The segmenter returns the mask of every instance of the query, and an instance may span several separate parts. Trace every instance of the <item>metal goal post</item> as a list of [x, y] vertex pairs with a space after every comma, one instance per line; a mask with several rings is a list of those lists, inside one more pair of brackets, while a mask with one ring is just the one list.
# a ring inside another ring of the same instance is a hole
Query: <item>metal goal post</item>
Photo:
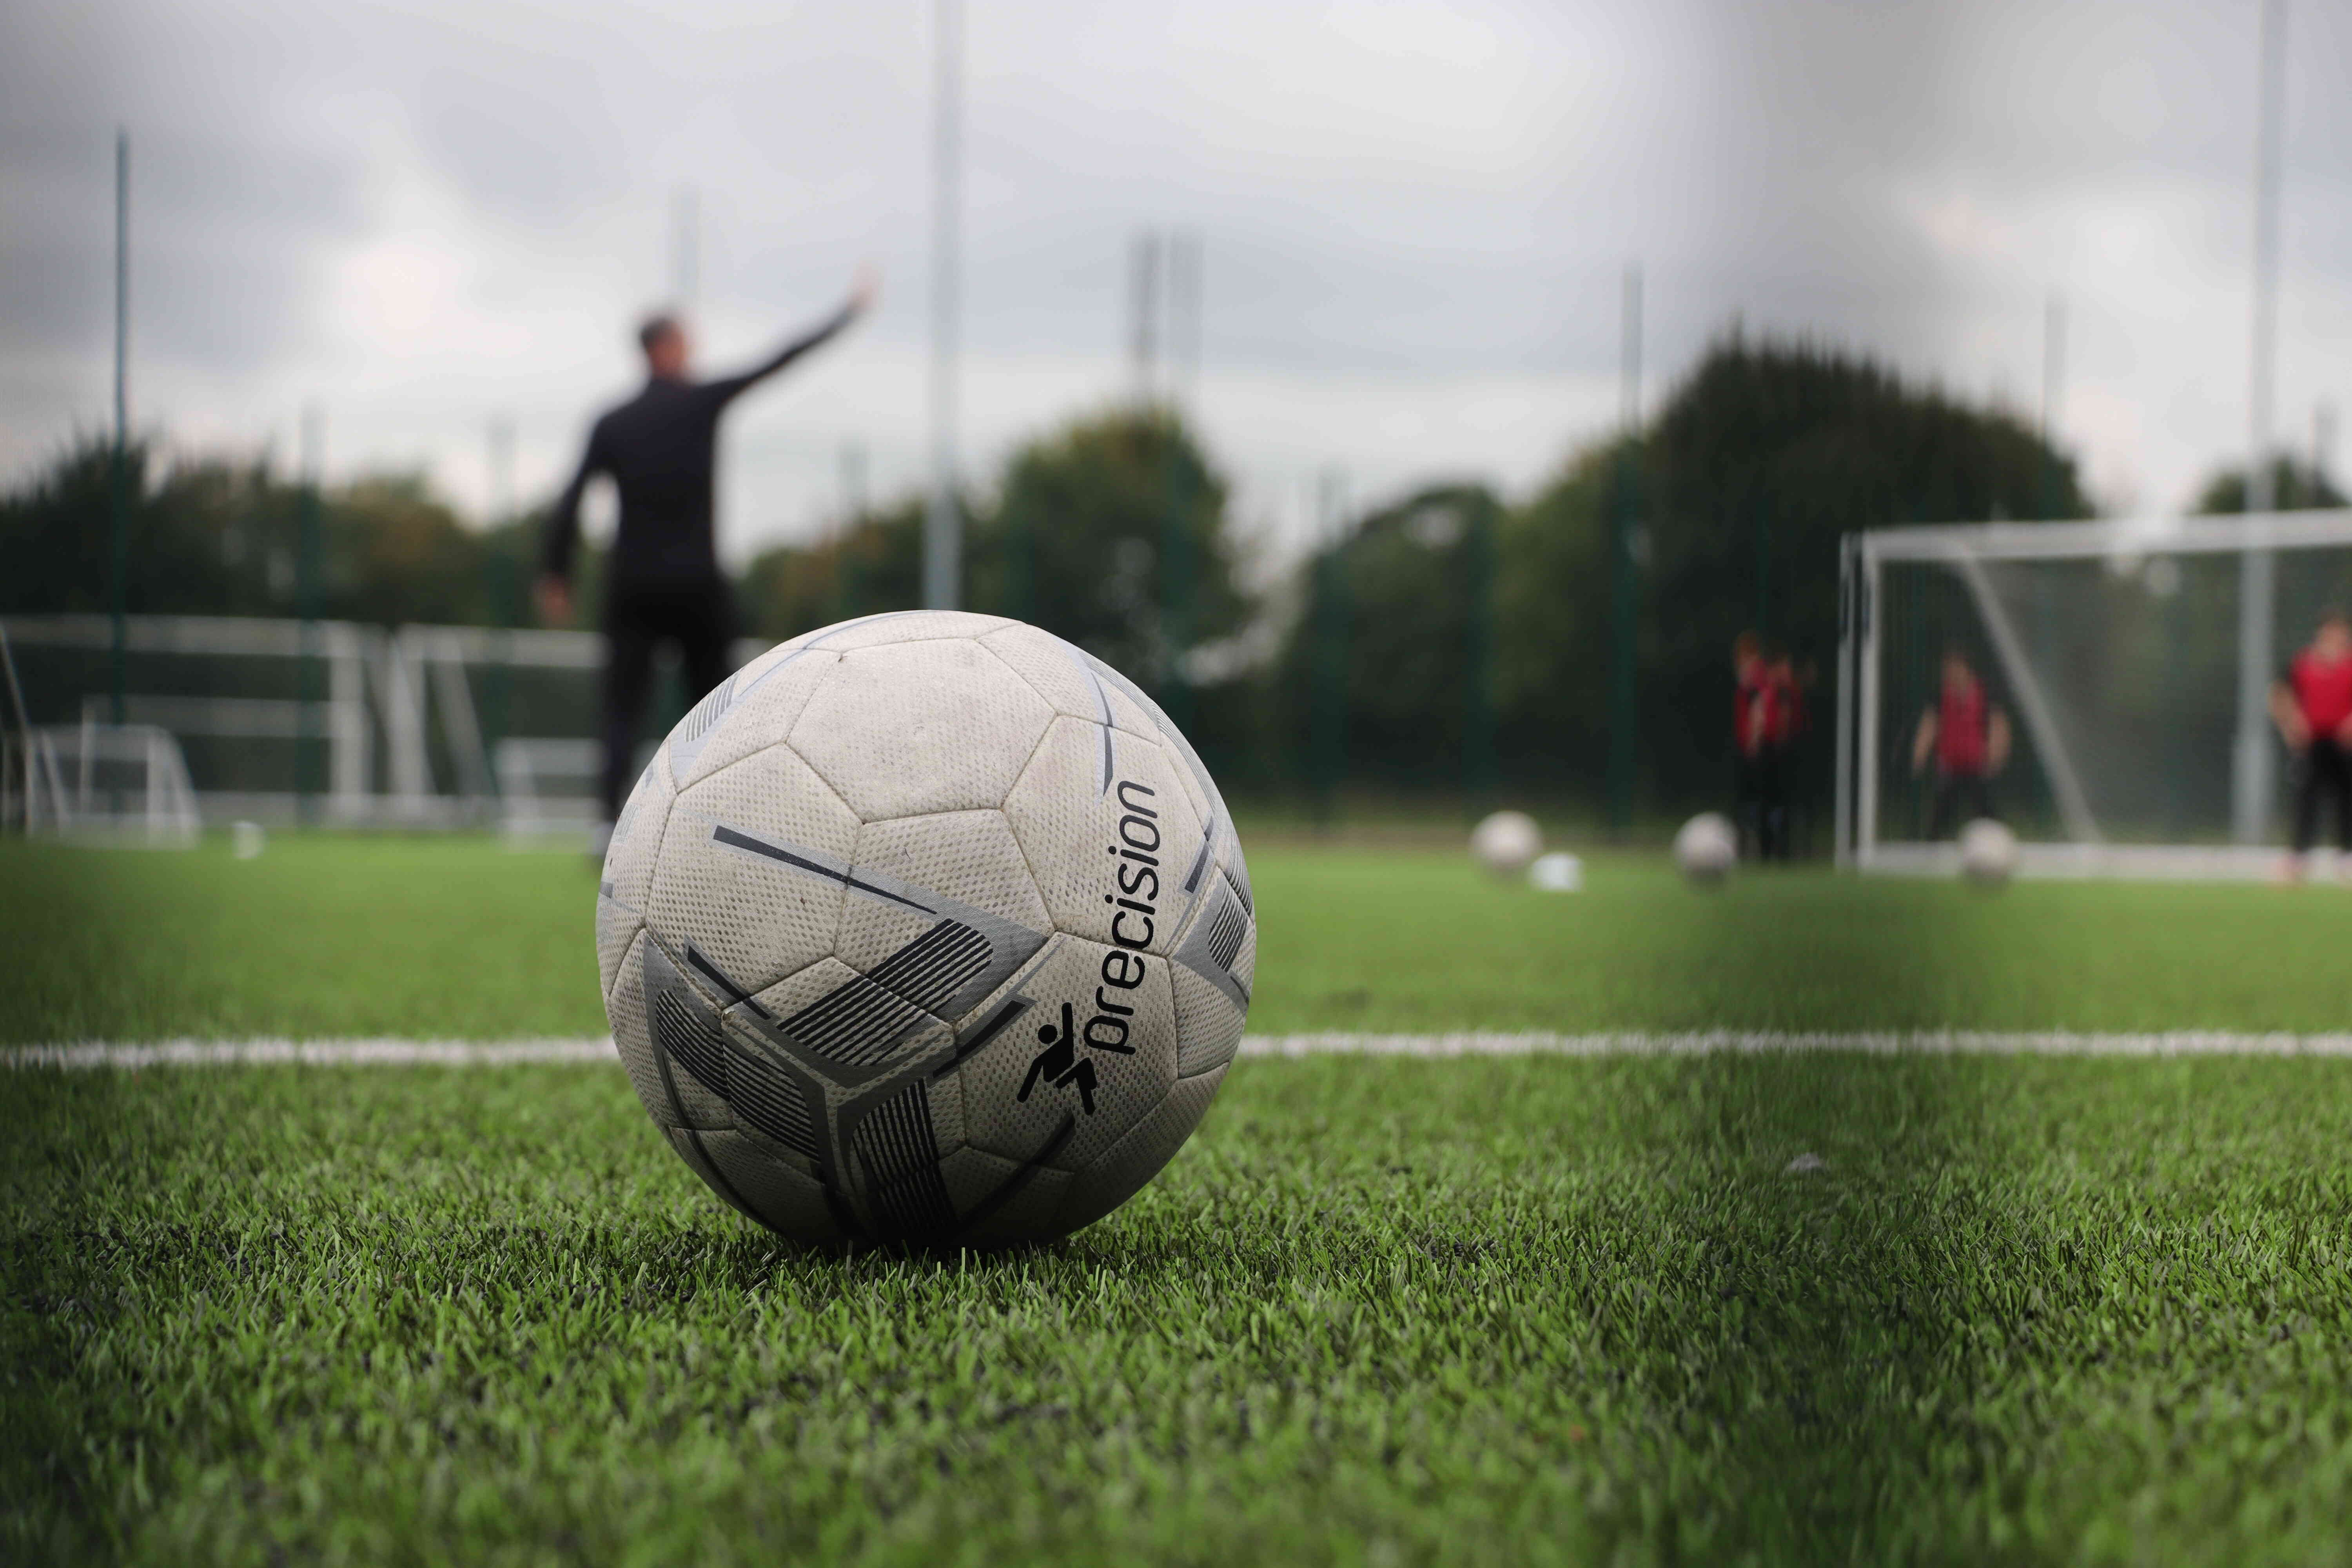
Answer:
[[1986, 782], [1993, 810], [2019, 834], [2022, 874], [2046, 876], [2247, 877], [2271, 875], [2280, 867], [2295, 762], [2273, 731], [2271, 691], [2325, 611], [2352, 607], [2352, 510], [2237, 516], [1889, 528], [1850, 534], [1843, 544], [1837, 690], [1835, 835], [1838, 863], [1864, 872], [1931, 873], [1953, 868], [1949, 810], [1937, 812], [1938, 763], [1918, 754], [1921, 719], [1936, 709], [1946, 658], [1956, 653], [1977, 672], [2012, 740], [2009, 761]]

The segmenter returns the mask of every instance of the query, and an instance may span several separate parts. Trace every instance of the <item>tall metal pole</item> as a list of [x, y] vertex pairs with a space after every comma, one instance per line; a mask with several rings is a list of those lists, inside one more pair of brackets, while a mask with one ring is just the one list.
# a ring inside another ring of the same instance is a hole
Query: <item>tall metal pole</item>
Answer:
[[130, 500], [127, 401], [129, 283], [128, 233], [130, 212], [129, 180], [129, 146], [127, 131], [119, 130], [116, 142], [114, 407], [114, 439], [110, 475], [110, 599], [111, 622], [110, 675], [111, 723], [119, 727], [125, 722], [127, 672], [127, 591]]
[[960, 318], [961, 91], [961, 20], [960, 0], [935, 0], [935, 113], [930, 405], [932, 475], [924, 528], [923, 597], [926, 607], [953, 610], [961, 600], [962, 539], [958, 498], [957, 425], [959, 407], [957, 375]]
[[1162, 245], [1160, 232], [1146, 228], [1134, 236], [1130, 247], [1129, 310], [1129, 347], [1135, 401], [1139, 406], [1148, 405], [1154, 398], [1160, 310], [1160, 275]]
[[1608, 816], [1612, 832], [1622, 838], [1631, 830], [1635, 774], [1636, 721], [1634, 666], [1637, 649], [1635, 539], [1641, 406], [1643, 279], [1639, 264], [1628, 267], [1623, 283], [1621, 354], [1622, 429], [1614, 486], [1612, 547], [1612, 624], [1609, 689]]
[[324, 408], [314, 401], [304, 408], [301, 424], [302, 485], [298, 500], [297, 595], [300, 651], [299, 683], [297, 781], [299, 816], [305, 824], [314, 821], [320, 783], [318, 751], [320, 735], [320, 660], [323, 650], [318, 620], [322, 548], [321, 489], [324, 438]]
[[2042, 400], [2040, 432], [2044, 447], [2042, 503], [2038, 510], [2044, 518], [2056, 517], [2061, 510], [2061, 462], [2058, 453], [2058, 437], [2063, 408], [2066, 326], [2064, 297], [2053, 289], [2045, 305]]
[[[2253, 269], [2246, 498], [2249, 516], [2274, 510], [2272, 459], [2283, 85], [2286, 16], [2284, 0], [2264, 0], [2259, 64], [2259, 121], [2255, 177]], [[2238, 703], [2232, 793], [2232, 834], [2240, 843], [2259, 843], [2267, 834], [2273, 789], [2273, 756], [2268, 713], [2275, 621], [2275, 559], [2269, 548], [2243, 551], [2240, 575]]]
[[1317, 494], [1319, 548], [1312, 561], [1314, 636], [1309, 665], [1309, 777], [1313, 815], [1318, 826], [1328, 828], [1338, 816], [1339, 792], [1345, 771], [1349, 672], [1348, 532], [1345, 478], [1339, 469], [1327, 468], [1319, 475]]
[[[1157, 240], [1164, 275], [1165, 330], [1161, 336], [1167, 371], [1162, 382], [1160, 404], [1167, 424], [1161, 460], [1163, 468], [1161, 613], [1167, 663], [1160, 702], [1179, 729], [1189, 726], [1192, 716], [1189, 679], [1184, 661], [1192, 645], [1197, 552], [1192, 529], [1193, 494], [1192, 471], [1186, 461], [1183, 397], [1188, 386], [1186, 360], [1197, 352], [1199, 305], [1198, 238], [1173, 230]], [[1142, 394], [1147, 400], [1152, 395], [1147, 360]]]
[[1493, 808], [1498, 775], [1496, 732], [1494, 601], [1497, 542], [1495, 520], [1483, 506], [1473, 510], [1463, 542], [1464, 587], [1465, 599], [1465, 702], [1462, 761], [1465, 809], [1474, 818]]

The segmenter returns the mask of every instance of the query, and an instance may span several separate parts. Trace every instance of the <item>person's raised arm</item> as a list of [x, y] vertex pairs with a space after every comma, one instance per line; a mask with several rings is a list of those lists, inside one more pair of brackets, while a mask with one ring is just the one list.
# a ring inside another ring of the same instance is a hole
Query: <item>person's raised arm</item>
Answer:
[[809, 331], [791, 341], [768, 359], [741, 373], [705, 383], [702, 391], [724, 403], [782, 370], [806, 353], [826, 342], [871, 309], [878, 291], [878, 272], [869, 264], [860, 267], [849, 296], [838, 310]]
[[603, 447], [603, 426], [601, 420], [592, 433], [578, 469], [557, 500], [549, 515], [542, 541], [541, 569], [535, 594], [541, 620], [553, 625], [569, 622], [572, 609], [570, 582], [580, 531], [580, 506], [588, 481], [607, 468]]

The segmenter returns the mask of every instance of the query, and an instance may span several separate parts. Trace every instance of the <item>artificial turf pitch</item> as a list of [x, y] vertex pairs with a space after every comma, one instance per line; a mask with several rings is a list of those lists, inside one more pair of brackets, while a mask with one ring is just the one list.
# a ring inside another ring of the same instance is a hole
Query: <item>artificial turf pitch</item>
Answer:
[[[2338, 1562], [2352, 1553], [2351, 1061], [2095, 1059], [1821, 1056], [1243, 1062], [1188, 1150], [1133, 1204], [1059, 1247], [996, 1258], [803, 1258], [721, 1207], [661, 1144], [617, 1070], [559, 1068], [14, 1072], [1, 1093], [0, 1560], [518, 1562]], [[2021, 887], [1990, 900], [1948, 887], [1778, 876], [1703, 900], [1640, 864], [1602, 865], [1577, 900], [1490, 887], [1446, 858], [1295, 851], [1254, 857], [1265, 931], [1255, 1027], [2340, 1028], [2352, 1019], [2352, 896], [2329, 889]], [[581, 868], [480, 846], [323, 840], [279, 845], [260, 860], [24, 851], [0, 857], [0, 941], [17, 961], [0, 1038], [587, 1033], [597, 1024]]]

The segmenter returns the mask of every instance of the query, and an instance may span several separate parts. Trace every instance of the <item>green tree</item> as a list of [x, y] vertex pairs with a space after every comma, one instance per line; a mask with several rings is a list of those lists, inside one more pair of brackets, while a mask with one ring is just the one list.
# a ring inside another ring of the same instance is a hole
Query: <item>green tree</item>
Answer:
[[[488, 531], [468, 528], [418, 475], [378, 475], [329, 490], [321, 497], [320, 615], [388, 626], [409, 623], [521, 624], [527, 617], [527, 584], [537, 545], [538, 520], [527, 516]], [[133, 447], [127, 607], [131, 613], [284, 616], [298, 614], [301, 487], [274, 472], [266, 459], [195, 458], [160, 468], [144, 447]], [[0, 553], [12, 566], [0, 579], [0, 611], [17, 614], [108, 609], [110, 441], [92, 437], [74, 444], [0, 503]]]
[[[268, 561], [262, 544], [269, 498], [259, 465], [207, 464], [173, 468], [155, 484], [151, 449], [142, 441], [128, 453], [132, 492], [129, 521], [127, 604], [132, 613], [267, 613]], [[100, 436], [78, 439], [0, 502], [0, 555], [9, 565], [0, 575], [0, 612], [103, 612], [110, 607], [111, 438]]]
[[920, 605], [922, 500], [917, 497], [857, 517], [829, 537], [814, 543], [780, 545], [761, 552], [748, 565], [739, 584], [744, 624], [760, 637], [779, 641], [841, 619]]
[[[1464, 784], [1462, 752], [1473, 707], [1471, 654], [1475, 638], [1473, 615], [1494, 616], [1495, 606], [1473, 604], [1478, 551], [1490, 546], [1504, 519], [1501, 501], [1484, 486], [1451, 484], [1425, 489], [1367, 516], [1303, 564], [1297, 578], [1301, 605], [1275, 666], [1278, 731], [1294, 752], [1314, 730], [1328, 640], [1337, 642], [1344, 658], [1344, 732], [1349, 774], [1391, 785], [1453, 790]], [[1317, 604], [1328, 593], [1337, 605]]]
[[[2339, 508], [2348, 504], [2329, 476], [2315, 465], [2304, 463], [2283, 452], [2272, 459], [2273, 506], [2278, 511]], [[2202, 514], [2243, 513], [2247, 509], [2247, 474], [2243, 466], [2225, 468], [2210, 478], [2200, 489], [2194, 510]]]
[[1166, 687], [1175, 658], [1240, 630], [1253, 608], [1237, 580], [1237, 552], [1227, 529], [1226, 488], [1176, 414], [1157, 407], [1120, 409], [1076, 422], [1020, 449], [1008, 465], [996, 507], [975, 521], [969, 599], [974, 606], [1033, 622], [1080, 646], [1150, 688]]
[[1631, 444], [1614, 440], [1580, 454], [1540, 493], [1502, 519], [1496, 611], [1499, 635], [1498, 698], [1503, 716], [1503, 745], [1513, 776], [1599, 799], [1603, 787], [1607, 741], [1607, 677], [1611, 654], [1610, 551], [1612, 500]]
[[[1817, 346], [1748, 342], [1735, 336], [1717, 345], [1675, 391], [1633, 449], [1635, 538], [1643, 601], [1636, 656], [1641, 794], [1647, 809], [1678, 811], [1719, 798], [1728, 779], [1731, 641], [1750, 628], [1783, 644], [1817, 670], [1835, 648], [1840, 540], [1850, 531], [1906, 522], [2073, 516], [2088, 512], [2073, 464], [2013, 414], [1969, 407], [1937, 391], [1908, 387], [1885, 367]], [[1609, 531], [1616, 449], [1581, 455], [1512, 520], [1504, 536], [1506, 740], [1525, 780], [1598, 791], [1605, 759]], [[1797, 788], [1814, 805], [1827, 795], [1828, 749], [1816, 738], [1800, 755]]]

